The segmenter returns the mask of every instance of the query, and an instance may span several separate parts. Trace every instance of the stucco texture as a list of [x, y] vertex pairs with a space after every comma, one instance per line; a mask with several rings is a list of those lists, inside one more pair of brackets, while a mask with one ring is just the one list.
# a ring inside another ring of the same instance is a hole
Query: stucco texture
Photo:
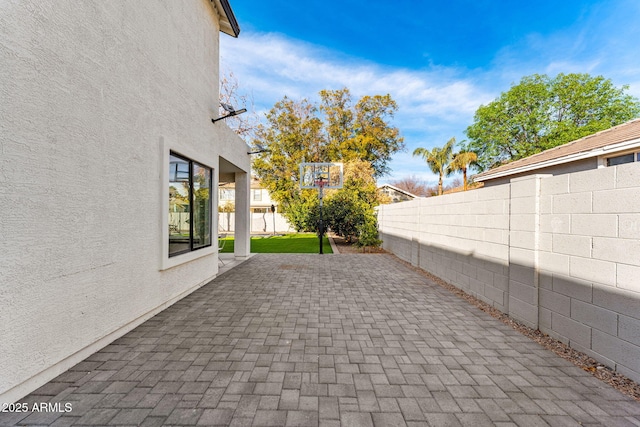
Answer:
[[162, 216], [167, 197], [166, 160], [169, 149], [182, 152], [217, 170], [220, 155], [236, 159], [241, 169], [249, 170], [245, 146], [224, 124], [211, 124], [218, 107], [218, 17], [207, 0], [185, 2], [138, 0], [130, 2], [29, 1], [1, 2], [0, 7], [0, 224], [0, 335], [3, 341], [0, 356], [0, 399], [24, 394], [61, 371], [102, 339], [125, 332], [130, 326], [213, 278], [218, 270], [215, 253], [163, 270], [163, 243], [167, 228]]

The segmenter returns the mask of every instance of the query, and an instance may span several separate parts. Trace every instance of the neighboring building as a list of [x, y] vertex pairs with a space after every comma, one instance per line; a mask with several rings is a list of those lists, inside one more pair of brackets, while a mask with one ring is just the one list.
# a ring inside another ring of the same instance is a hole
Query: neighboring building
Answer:
[[0, 236], [0, 402], [10, 402], [22, 397], [214, 278], [218, 274], [217, 249], [217, 183], [235, 182], [236, 237], [235, 252], [237, 257], [249, 256], [249, 206], [250, 148], [222, 121], [211, 123], [219, 114], [219, 40], [221, 32], [236, 38], [240, 30], [227, 0], [46, 2], [35, 0], [3, 3], [0, 24], [0, 94]]
[[633, 162], [640, 162], [640, 118], [628, 122], [577, 140], [510, 163], [505, 164], [476, 175], [472, 178], [477, 182], [483, 182], [486, 186], [490, 186], [508, 183], [511, 179], [532, 174], [544, 174], [557, 175]]
[[[250, 188], [250, 231], [255, 234], [274, 233], [286, 233], [295, 231], [284, 216], [279, 211], [279, 206], [277, 202], [271, 199], [268, 190], [262, 187], [258, 178], [252, 177]], [[219, 232], [223, 234], [235, 231], [235, 208], [232, 201], [235, 196], [235, 183], [225, 183], [219, 187], [219, 197], [220, 201], [219, 218]]]
[[411, 193], [389, 184], [385, 184], [379, 187], [378, 186], [378, 191], [385, 195], [389, 197], [392, 203], [396, 203], [401, 202], [412, 200], [419, 197]]

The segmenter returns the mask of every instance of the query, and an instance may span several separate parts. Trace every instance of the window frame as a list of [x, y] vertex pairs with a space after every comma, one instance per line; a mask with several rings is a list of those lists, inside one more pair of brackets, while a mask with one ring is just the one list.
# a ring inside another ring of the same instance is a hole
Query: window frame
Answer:
[[[213, 235], [214, 226], [213, 219], [213, 201], [214, 169], [200, 162], [173, 150], [169, 150], [167, 164], [169, 168], [166, 183], [170, 184], [172, 181], [171, 161], [172, 157], [176, 158], [188, 164], [188, 198], [189, 226], [188, 247], [182, 250], [171, 252], [171, 244], [169, 222], [169, 202], [167, 208], [167, 221], [166, 234], [167, 246], [165, 254], [170, 261], [179, 256], [199, 251], [213, 247], [214, 236]], [[205, 170], [208, 174], [208, 180], [209, 195], [204, 217], [207, 221], [209, 240], [203, 244], [195, 245], [195, 232], [194, 227], [196, 211], [195, 206], [195, 192], [194, 173], [196, 166]], [[169, 200], [169, 194], [165, 192], [165, 197]]]
[[[617, 153], [615, 155], [604, 157], [603, 162], [606, 167], [610, 167], [617, 166], [623, 164], [633, 163], [640, 162], [640, 151], [636, 150], [633, 151]], [[610, 164], [610, 160], [620, 158], [626, 156], [632, 156], [632, 160], [627, 162], [612, 164]]]
[[223, 187], [219, 188], [219, 200], [222, 201], [234, 201], [235, 199], [235, 189], [233, 188], [221, 188]]

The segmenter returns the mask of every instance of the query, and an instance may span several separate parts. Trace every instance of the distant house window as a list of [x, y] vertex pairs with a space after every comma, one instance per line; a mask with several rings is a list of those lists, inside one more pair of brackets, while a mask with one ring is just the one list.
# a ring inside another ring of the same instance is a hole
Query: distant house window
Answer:
[[262, 201], [262, 190], [260, 189], [254, 189], [253, 192], [253, 201]]
[[170, 153], [169, 176], [169, 257], [211, 246], [211, 203], [212, 169], [172, 152]]
[[235, 189], [221, 188], [219, 191], [219, 199], [222, 201], [230, 201], [235, 200]]
[[614, 166], [622, 164], [636, 162], [640, 162], [640, 152], [636, 153], [630, 153], [618, 156], [612, 157], [606, 159], [607, 166]]

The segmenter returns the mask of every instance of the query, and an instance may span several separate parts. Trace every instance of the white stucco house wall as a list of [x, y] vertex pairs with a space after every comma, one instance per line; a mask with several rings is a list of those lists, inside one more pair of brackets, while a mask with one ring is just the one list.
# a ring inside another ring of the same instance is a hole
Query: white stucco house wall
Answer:
[[[233, 181], [236, 187], [236, 257], [249, 256], [249, 194], [250, 158], [246, 144], [221, 121], [211, 123], [219, 114], [219, 37], [237, 37], [240, 29], [227, 0], [155, 1], [83, 1], [24, 0], [0, 3], [0, 394], [0, 402], [15, 401], [217, 276], [217, 183]], [[174, 214], [181, 209], [191, 216], [177, 220]]]

